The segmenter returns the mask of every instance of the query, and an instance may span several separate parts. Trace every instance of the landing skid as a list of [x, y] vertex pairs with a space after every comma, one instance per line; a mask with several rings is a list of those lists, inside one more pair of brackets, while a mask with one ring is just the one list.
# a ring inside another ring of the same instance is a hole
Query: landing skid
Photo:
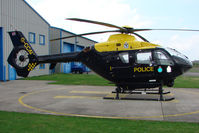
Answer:
[[[121, 91], [121, 88], [119, 87], [117, 87], [115, 91], [111, 92], [113, 93], [117, 93], [116, 94], [115, 96], [108, 96], [104, 97], [104, 99], [119, 100], [139, 100], [156, 101], [170, 101], [175, 99], [174, 97], [166, 95], [170, 93], [170, 91], [164, 92], [162, 86], [160, 86], [159, 89], [158, 89], [151, 91], [150, 89], [150, 91], [145, 89], [143, 90], [126, 91]], [[125, 94], [130, 94], [128, 95]]]
[[[134, 90], [132, 91], [127, 91], [119, 93], [121, 94], [159, 94], [159, 92], [157, 91], [149, 91], [151, 90], [144, 91], [138, 90]], [[168, 94], [171, 92], [169, 91], [165, 91], [167, 92], [163, 91], [163, 96], [164, 94]], [[112, 91], [112, 93], [116, 93], [116, 91]]]

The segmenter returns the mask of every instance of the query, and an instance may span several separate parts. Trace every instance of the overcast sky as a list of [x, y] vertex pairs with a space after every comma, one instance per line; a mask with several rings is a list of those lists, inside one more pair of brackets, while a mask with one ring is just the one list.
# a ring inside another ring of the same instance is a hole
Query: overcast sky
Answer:
[[[49, 22], [51, 26], [59, 27], [77, 34], [81, 33], [104, 30], [109, 30], [112, 28], [91, 24], [76, 22], [65, 20], [65, 18], [81, 18], [105, 22], [113, 24], [120, 26], [128, 25], [137, 28], [179, 28], [181, 29], [186, 28], [195, 29], [199, 29], [199, 1], [197, 0], [135, 0], [26, 0], [43, 18]], [[154, 31], [147, 31], [143, 32], [138, 32], [150, 41], [161, 45], [165, 47], [171, 47], [176, 49], [187, 56], [192, 60], [199, 60], [199, 32], [194, 32]], [[109, 35], [110, 34], [103, 34], [101, 35], [85, 36], [91, 39], [101, 42], [102, 41], [106, 41]]]

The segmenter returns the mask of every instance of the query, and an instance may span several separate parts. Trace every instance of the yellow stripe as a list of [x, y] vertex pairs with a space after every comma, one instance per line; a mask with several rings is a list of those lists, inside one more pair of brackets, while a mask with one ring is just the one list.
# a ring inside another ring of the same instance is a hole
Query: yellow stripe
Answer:
[[92, 99], [102, 99], [102, 97], [98, 97], [86, 96], [56, 96], [53, 98], [58, 99], [68, 98], [73, 99], [83, 99], [87, 98]]
[[[120, 98], [124, 98], [130, 94], [120, 94], [119, 96]], [[104, 97], [114, 97], [115, 99], [116, 95], [117, 94], [110, 94]]]
[[[104, 118], [119, 119], [134, 119], [149, 118], [159, 118], [172, 117], [183, 116], [187, 115], [198, 114], [199, 112], [199, 110], [192, 112], [177, 114], [170, 115], [166, 115], [150, 116], [143, 116], [127, 117], [118, 117], [102, 116], [86, 115], [74, 114], [64, 113], [56, 112], [48, 110], [37, 108], [24, 103], [23, 100], [26, 97], [30, 95], [37, 94], [42, 92], [46, 92], [51, 90], [45, 90], [43, 91], [38, 91], [30, 93], [28, 93], [22, 96], [18, 99], [18, 102], [23, 106], [27, 108], [42, 112], [54, 114], [59, 115], [73, 116], [84, 117], [100, 118]], [[198, 95], [199, 93], [192, 93]]]
[[97, 91], [70, 91], [70, 93], [74, 93], [85, 94], [109, 94], [111, 92], [107, 92]]

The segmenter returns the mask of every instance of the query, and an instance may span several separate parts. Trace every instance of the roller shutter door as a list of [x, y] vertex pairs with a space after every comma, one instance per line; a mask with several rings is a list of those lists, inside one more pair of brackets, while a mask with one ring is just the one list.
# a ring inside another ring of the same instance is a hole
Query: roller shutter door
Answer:
[[[63, 53], [74, 52], [74, 45], [69, 43], [65, 43], [64, 41], [63, 48]], [[71, 68], [73, 64], [74, 63], [62, 63], [63, 67], [63, 72], [66, 73], [71, 73]]]

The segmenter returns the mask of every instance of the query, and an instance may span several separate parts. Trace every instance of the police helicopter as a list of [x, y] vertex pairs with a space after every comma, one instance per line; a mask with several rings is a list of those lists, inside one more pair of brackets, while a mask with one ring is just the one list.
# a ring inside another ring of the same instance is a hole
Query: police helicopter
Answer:
[[[91, 69], [96, 73], [106, 79], [110, 81], [116, 85], [116, 99], [119, 99], [119, 93], [124, 92], [130, 90], [145, 88], [154, 88], [159, 87], [160, 100], [164, 100], [163, 97], [163, 91], [162, 86], [172, 87], [177, 76], [181, 75], [185, 72], [192, 68], [192, 63], [187, 57], [176, 50], [171, 48], [164, 48], [159, 45], [150, 43], [147, 39], [136, 33], [140, 31], [161, 30], [188, 31], [199, 31], [199, 30], [185, 29], [135, 29], [131, 27], [127, 26], [122, 27], [107, 23], [83, 19], [75, 18], [68, 18], [68, 20], [91, 23], [105, 26], [117, 29], [113, 30], [94, 32], [81, 34], [59, 38], [53, 39], [51, 41], [70, 38], [72, 37], [106, 33], [117, 32], [118, 34], [110, 35], [109, 39], [105, 42], [101, 42], [89, 47], [84, 48], [82, 51], [78, 52], [65, 53], [50, 55], [44, 55], [40, 56], [36, 54], [27, 40], [24, 36], [21, 31], [13, 31], [9, 32], [10, 37], [14, 46], [14, 47], [8, 58], [8, 63], [13, 66], [16, 70], [18, 76], [27, 77], [30, 71], [31, 71], [39, 64], [50, 63], [50, 69], [53, 69], [57, 63], [62, 62], [81, 62]], [[135, 36], [137, 36], [144, 41], [140, 41], [136, 40]]]

